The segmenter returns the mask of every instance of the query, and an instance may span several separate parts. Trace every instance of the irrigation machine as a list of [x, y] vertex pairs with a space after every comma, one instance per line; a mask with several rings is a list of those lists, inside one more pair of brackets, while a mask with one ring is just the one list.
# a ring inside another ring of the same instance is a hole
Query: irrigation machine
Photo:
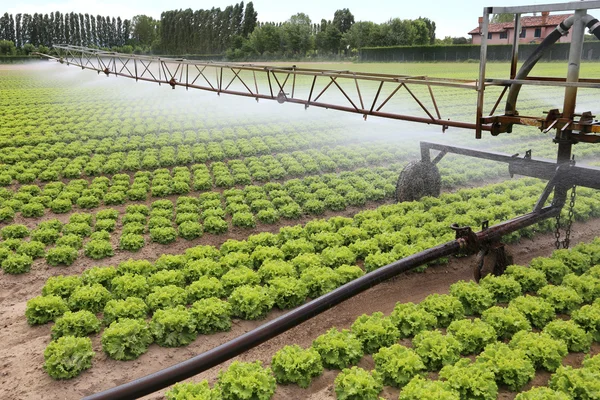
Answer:
[[[439, 196], [441, 188], [441, 178], [436, 164], [448, 153], [507, 163], [510, 174], [539, 178], [549, 181], [531, 212], [492, 226], [485, 221], [479, 232], [468, 226], [450, 226], [456, 233], [456, 239], [407, 257], [376, 270], [230, 341], [181, 363], [117, 387], [91, 395], [87, 399], [130, 399], [143, 396], [200, 373], [268, 340], [357, 294], [387, 279], [442, 257], [458, 254], [476, 254], [474, 273], [477, 280], [484, 273], [501, 274], [510, 260], [501, 240], [503, 236], [550, 218], [557, 219], [556, 247], [568, 247], [577, 185], [600, 190], [600, 168], [576, 165], [572, 152], [573, 145], [580, 142], [600, 144], [600, 123], [590, 111], [575, 112], [578, 88], [600, 89], [600, 79], [582, 79], [580, 73], [585, 29], [600, 39], [600, 22], [587, 11], [600, 8], [600, 1], [580, 1], [544, 5], [484, 8], [481, 29], [481, 48], [478, 80], [469, 80], [304, 68], [296, 66], [282, 67], [248, 64], [213, 62], [124, 54], [70, 45], [54, 45], [54, 55], [39, 54], [45, 58], [105, 74], [168, 85], [173, 88], [196, 89], [251, 98], [298, 104], [359, 114], [365, 119], [370, 116], [437, 125], [444, 130], [450, 127], [472, 129], [479, 140], [488, 132], [492, 137], [511, 132], [514, 125], [534, 127], [551, 136], [557, 147], [557, 160], [533, 158], [531, 149], [521, 156], [429, 142], [420, 142], [421, 159], [409, 163], [399, 176], [396, 191], [397, 201], [415, 200], [425, 196]], [[488, 28], [492, 14], [514, 14], [509, 79], [487, 78], [486, 73]], [[518, 51], [521, 28], [521, 15], [542, 12], [567, 12], [572, 13], [541, 42], [519, 68]], [[517, 98], [523, 85], [564, 88], [564, 104], [562, 110], [552, 109], [539, 116], [523, 116], [517, 110]], [[476, 96], [476, 113], [474, 122], [455, 121], [442, 117], [433, 89], [442, 87], [469, 91]], [[548, 48], [570, 32], [567, 78], [529, 76], [530, 72]], [[392, 101], [401, 91], [418, 105], [419, 115], [392, 110]], [[488, 87], [499, 87], [499, 94], [491, 109], [486, 111], [484, 106], [485, 92]], [[565, 236], [561, 241], [560, 214], [565, 204], [570, 209]], [[335, 92], [333, 99], [326, 102], [322, 99], [329, 92]], [[499, 112], [499, 106], [504, 101], [504, 110]]]

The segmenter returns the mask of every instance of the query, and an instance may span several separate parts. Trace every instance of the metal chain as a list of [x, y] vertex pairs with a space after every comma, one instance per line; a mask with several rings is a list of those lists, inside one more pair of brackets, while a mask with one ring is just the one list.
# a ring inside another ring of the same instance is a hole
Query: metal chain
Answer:
[[555, 238], [555, 245], [556, 249], [564, 248], [565, 249], [569, 248], [570, 243], [570, 239], [572, 224], [574, 216], [574, 209], [576, 198], [576, 186], [574, 185], [571, 191], [570, 200], [565, 233], [565, 239], [561, 241], [560, 239], [561, 235], [560, 229], [561, 227], [561, 217], [560, 212], [556, 217], [556, 225], [554, 234]]
[[560, 249], [561, 247], [561, 242], [560, 237], [561, 235], [560, 230], [561, 216], [559, 212], [556, 217], [556, 223], [554, 235], [555, 237], [555, 247], [556, 249]]
[[563, 243], [563, 248], [568, 249], [570, 244], [571, 229], [574, 216], [574, 209], [576, 198], [576, 186], [574, 185], [571, 192], [569, 209], [566, 229], [565, 236]]

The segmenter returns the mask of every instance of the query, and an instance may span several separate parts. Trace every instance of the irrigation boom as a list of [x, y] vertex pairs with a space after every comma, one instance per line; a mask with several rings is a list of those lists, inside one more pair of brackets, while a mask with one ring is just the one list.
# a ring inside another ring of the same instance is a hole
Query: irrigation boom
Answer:
[[[366, 119], [371, 116], [451, 127], [472, 129], [479, 140], [484, 132], [490, 132], [492, 136], [511, 132], [514, 124], [535, 127], [546, 133], [555, 132], [553, 140], [557, 145], [557, 160], [534, 159], [530, 149], [523, 157], [519, 156], [421, 141], [421, 160], [410, 163], [399, 176], [396, 193], [398, 201], [418, 199], [426, 195], [437, 196], [441, 190], [441, 178], [436, 165], [448, 152], [507, 163], [510, 173], [549, 180], [532, 212], [491, 227], [485, 222], [478, 233], [470, 227], [451, 226], [456, 232], [456, 239], [400, 260], [367, 274], [268, 323], [231, 341], [181, 363], [134, 381], [88, 397], [88, 399], [130, 399], [143, 396], [195, 375], [232, 358], [303, 322], [345, 300], [385, 280], [438, 258], [458, 253], [477, 254], [474, 273], [477, 280], [485, 271], [500, 275], [511, 261], [501, 242], [502, 236], [549, 218], [557, 218], [556, 246], [569, 247], [570, 219], [565, 240], [559, 241], [560, 214], [571, 188], [571, 212], [575, 201], [576, 185], [600, 190], [600, 168], [577, 166], [572, 158], [572, 146], [579, 142], [600, 143], [600, 125], [591, 111], [575, 113], [578, 88], [600, 89], [600, 79], [581, 79], [579, 75], [585, 28], [600, 39], [600, 22], [587, 11], [600, 8], [600, 1], [579, 1], [544, 5], [484, 8], [481, 35], [482, 39], [478, 80], [465, 80], [305, 68], [214, 62], [124, 54], [70, 45], [54, 45], [55, 55], [41, 55], [58, 62], [111, 75], [168, 85], [173, 88], [182, 87], [265, 100], [299, 104], [359, 114]], [[514, 23], [509, 79], [486, 78], [488, 25], [492, 14], [514, 14]], [[517, 71], [521, 14], [536, 12], [574, 12], [543, 40]], [[521, 116], [517, 110], [518, 93], [523, 85], [558, 87], [565, 89], [563, 110], [553, 109], [540, 116]], [[450, 88], [472, 92], [478, 98], [474, 121], [454, 121], [443, 117], [434, 94], [435, 88]], [[571, 35], [567, 77], [563, 78], [531, 77], [529, 73], [547, 49], [570, 31]], [[395, 97], [405, 92], [414, 100], [421, 114], [401, 113], [392, 108]], [[489, 87], [500, 87], [500, 93], [490, 110], [485, 110], [485, 92]], [[504, 110], [498, 111], [499, 105], [505, 100]]]

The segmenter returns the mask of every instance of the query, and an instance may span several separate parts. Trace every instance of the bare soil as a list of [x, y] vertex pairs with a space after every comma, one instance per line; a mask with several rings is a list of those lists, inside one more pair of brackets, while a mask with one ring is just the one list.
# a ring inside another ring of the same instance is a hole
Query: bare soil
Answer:
[[[39, 294], [48, 276], [57, 274], [57, 268], [35, 268], [23, 277], [2, 275], [0, 282], [0, 399], [76, 399], [144, 376], [182, 361], [215, 347], [283, 314], [280, 310], [272, 311], [264, 321], [249, 321], [235, 320], [233, 329], [229, 332], [200, 337], [190, 345], [182, 348], [163, 348], [153, 344], [148, 352], [135, 361], [124, 362], [111, 360], [101, 350], [100, 335], [91, 336], [96, 354], [92, 367], [76, 378], [66, 381], [54, 381], [43, 370], [43, 352], [50, 339], [51, 324], [34, 327], [28, 326], [24, 314], [27, 300]], [[244, 361], [261, 360], [267, 366], [274, 353], [286, 344], [296, 343], [302, 346], [309, 346], [314, 339], [331, 327], [348, 328], [360, 314], [381, 311], [387, 314], [391, 312], [396, 302], [418, 302], [431, 293], [447, 293], [451, 284], [459, 280], [471, 280], [471, 258], [451, 259], [449, 265], [429, 267], [424, 273], [411, 273], [392, 279], [366, 291], [299, 326], [235, 358]], [[294, 385], [278, 386], [274, 399], [335, 399], [333, 384], [337, 371], [327, 371], [314, 381], [308, 389], [301, 389]], [[553, 249], [553, 235], [546, 234], [509, 246], [516, 263], [527, 264], [533, 257], [550, 255]], [[589, 241], [600, 235], [600, 220], [594, 220], [584, 224], [574, 223], [573, 244], [584, 241]], [[194, 380], [208, 379], [210, 383], [214, 383], [219, 370], [228, 366], [231, 361], [196, 376]], [[152, 258], [166, 250], [152, 245], [144, 248], [138, 256]], [[68, 268], [65, 273], [79, 273], [93, 263], [86, 259], [81, 258], [76, 266]], [[584, 354], [571, 354], [564, 360], [565, 364], [579, 366]], [[527, 387], [545, 384], [550, 376], [546, 373], [538, 373], [535, 379]], [[397, 398], [398, 390], [387, 387], [381, 395], [389, 399]], [[370, 356], [365, 356], [359, 365], [365, 368], [373, 368], [373, 362]], [[499, 399], [513, 399], [515, 394], [502, 388]], [[164, 391], [147, 397], [151, 399], [162, 398]], [[592, 354], [600, 353], [600, 346], [596, 343], [592, 349]], [[176, 244], [169, 252], [181, 251]]]

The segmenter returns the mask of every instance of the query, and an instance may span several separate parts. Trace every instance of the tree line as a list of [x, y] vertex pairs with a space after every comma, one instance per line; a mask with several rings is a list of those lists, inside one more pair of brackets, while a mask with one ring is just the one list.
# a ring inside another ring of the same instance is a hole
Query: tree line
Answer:
[[159, 21], [147, 15], [137, 15], [131, 20], [85, 14], [55, 12], [48, 14], [5, 14], [0, 17], [0, 54], [27, 54], [39, 45], [44, 49], [60, 43], [115, 50], [125, 52], [181, 55], [190, 54], [223, 54], [232, 59], [259, 57], [299, 57], [318, 55], [353, 55], [362, 47], [372, 47], [424, 45], [436, 44], [435, 23], [427, 18], [407, 19], [393, 18], [386, 22], [379, 24], [367, 21], [355, 21], [354, 15], [346, 8], [337, 10], [331, 19], [313, 23], [307, 14], [297, 13], [284, 22], [258, 22], [258, 15], [252, 2], [241, 2], [224, 8], [172, 10], [163, 12]]
[[372, 46], [423, 45], [436, 44], [435, 23], [427, 18], [420, 18], [413, 20], [394, 18], [385, 23], [379, 24], [367, 21], [355, 22], [355, 18], [348, 8], [335, 11], [332, 21], [323, 19], [318, 23], [312, 23], [311, 19], [304, 13], [295, 14], [288, 20], [282, 23], [275, 23], [271, 22], [259, 23], [248, 37], [233, 41], [227, 53], [229, 58], [250, 58], [254, 56], [288, 56], [305, 55], [311, 52], [322, 55], [351, 53], [359, 48]]
[[25, 50], [26, 53], [32, 49], [40, 46], [49, 48], [55, 44], [65, 44], [105, 48], [111, 48], [125, 45], [130, 38], [131, 20], [123, 20], [119, 17], [115, 17], [74, 13], [62, 13], [57, 11], [46, 14], [36, 13], [32, 14], [18, 14], [14, 15], [6, 13], [0, 17], [0, 40], [11, 42], [15, 47], [11, 50], [4, 50], [5, 53], [14, 52], [18, 49]]

